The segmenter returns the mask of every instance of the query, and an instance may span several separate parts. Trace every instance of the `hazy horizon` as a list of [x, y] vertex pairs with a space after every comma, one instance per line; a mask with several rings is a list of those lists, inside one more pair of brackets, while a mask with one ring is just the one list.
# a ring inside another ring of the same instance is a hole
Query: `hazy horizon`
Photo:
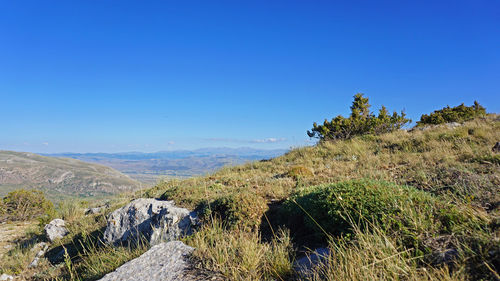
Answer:
[[79, 152], [75, 151], [44, 152], [36, 151], [21, 150], [11, 149], [6, 149], [0, 148], [0, 151], [4, 151], [25, 152], [38, 154], [45, 155], [51, 155], [74, 154], [131, 154], [135, 153], [144, 154], [167, 153], [172, 152], [193, 152], [207, 150], [227, 150], [240, 151], [250, 149], [257, 151], [286, 151], [290, 149], [296, 147], [280, 148], [256, 148], [244, 146], [236, 147], [230, 147], [215, 146], [211, 147], [203, 147], [191, 149], [172, 149], [166, 150], [144, 151], [135, 150], [125, 151], [115, 151], [111, 152], [103, 151], [83, 151]]

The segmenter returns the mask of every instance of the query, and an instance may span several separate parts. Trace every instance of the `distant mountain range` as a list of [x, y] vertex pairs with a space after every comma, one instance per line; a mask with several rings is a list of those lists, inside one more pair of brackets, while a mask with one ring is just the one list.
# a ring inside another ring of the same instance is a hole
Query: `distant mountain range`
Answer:
[[141, 187], [141, 183], [127, 176], [112, 168], [102, 165], [75, 160], [76, 159], [48, 157], [32, 153], [7, 151], [0, 151], [0, 195], [2, 196], [12, 190], [20, 188], [37, 188], [45, 191], [48, 196], [53, 199], [68, 197], [91, 197], [102, 196], [120, 192], [133, 190]]
[[288, 152], [284, 149], [268, 150], [264, 150], [242, 147], [244, 148], [205, 148], [194, 150], [163, 151], [151, 153], [135, 152], [113, 153], [70, 153], [46, 154], [45, 156], [70, 158], [92, 163], [97, 163], [111, 167], [135, 179], [144, 183], [155, 183], [160, 177], [188, 177], [212, 172], [226, 165], [236, 165], [251, 161], [273, 158]]

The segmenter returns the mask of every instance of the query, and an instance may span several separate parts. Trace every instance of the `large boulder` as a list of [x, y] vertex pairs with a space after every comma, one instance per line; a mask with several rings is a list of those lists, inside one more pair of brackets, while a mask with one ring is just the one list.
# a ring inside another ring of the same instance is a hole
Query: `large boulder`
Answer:
[[183, 208], [176, 207], [172, 201], [165, 201], [154, 199], [149, 199], [141, 198], [133, 201], [127, 205], [114, 211], [108, 218], [107, 227], [104, 234], [104, 242], [116, 244], [127, 241], [137, 241], [138, 238], [145, 238], [152, 246], [161, 242], [177, 240], [180, 237], [191, 234], [193, 227], [197, 222], [196, 213]]
[[195, 249], [179, 241], [170, 241], [172, 242], [162, 243], [154, 246], [141, 256], [126, 263], [121, 266], [113, 272], [104, 276], [100, 281], [113, 281], [118, 280], [122, 281], [145, 280], [155, 281], [194, 280], [201, 280], [197, 278], [195, 279], [188, 271], [189, 265], [187, 258], [192, 252]]
[[69, 233], [65, 226], [65, 221], [61, 219], [55, 219], [50, 222], [50, 223], [45, 225], [44, 230], [46, 236], [49, 241], [52, 242], [57, 239], [59, 239], [63, 237]]

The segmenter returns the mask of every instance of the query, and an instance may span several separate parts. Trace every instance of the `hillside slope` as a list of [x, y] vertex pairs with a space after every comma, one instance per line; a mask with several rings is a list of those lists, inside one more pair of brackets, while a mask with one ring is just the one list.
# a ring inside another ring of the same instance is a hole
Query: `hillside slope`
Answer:
[[471, 200], [473, 204], [492, 211], [498, 208], [500, 179], [499, 155], [491, 151], [496, 142], [500, 140], [500, 117], [492, 114], [486, 118], [476, 119], [457, 127], [446, 125], [435, 126], [409, 131], [402, 130], [392, 133], [376, 136], [368, 135], [335, 142], [327, 142], [314, 146], [295, 149], [281, 156], [268, 161], [259, 161], [235, 167], [224, 168], [209, 176], [189, 179], [182, 181], [169, 181], [158, 185], [150, 191], [152, 196], [162, 196], [189, 207], [195, 207], [204, 200], [210, 200], [214, 197], [247, 189], [258, 195], [268, 202], [286, 199], [298, 187], [319, 185], [354, 179], [368, 179], [382, 180], [412, 186], [435, 195], [452, 194], [464, 199]]
[[111, 168], [105, 166], [83, 162], [75, 159], [47, 157], [31, 153], [7, 151], [0, 151], [0, 195], [4, 195], [9, 191], [18, 188], [38, 188], [44, 190], [50, 198], [69, 196], [76, 196], [85, 197], [117, 193], [125, 191], [130, 191], [139, 188], [140, 184], [136, 181], [121, 173]]
[[[290, 265], [303, 249], [328, 246], [334, 252], [326, 265], [318, 270], [310, 280], [435, 280], [498, 280], [500, 268], [500, 153], [491, 150], [500, 139], [500, 117], [495, 114], [460, 124], [449, 124], [404, 130], [381, 135], [366, 135], [347, 140], [321, 143], [315, 146], [295, 149], [284, 155], [268, 161], [259, 161], [236, 167], [224, 168], [209, 176], [161, 183], [146, 193], [151, 196], [174, 201], [183, 206], [199, 210], [208, 220], [208, 225], [191, 240], [190, 245], [199, 248], [195, 253], [207, 269], [223, 271], [229, 279], [253, 279], [274, 280], [277, 271], [285, 270], [281, 277], [291, 274]], [[250, 255], [261, 255], [255, 262], [266, 257], [283, 258], [283, 250], [289, 262], [274, 266], [275, 259], [258, 263], [260, 270], [252, 268], [247, 260], [238, 258], [240, 250]], [[220, 250], [237, 247], [234, 254], [228, 253], [221, 257]], [[287, 241], [287, 232], [294, 243], [291, 248]], [[354, 234], [356, 238], [352, 241], [342, 239]], [[259, 253], [248, 251], [249, 243]], [[364, 224], [371, 224], [370, 231], [365, 230]], [[279, 236], [279, 229], [285, 229], [285, 235]], [[372, 264], [387, 261], [373, 269]], [[234, 229], [250, 233], [247, 237]], [[223, 227], [216, 222], [221, 218]], [[335, 221], [344, 223], [335, 226]], [[222, 230], [229, 226], [229, 231]]]
[[[228, 280], [499, 280], [500, 265], [500, 153], [491, 150], [500, 139], [500, 117], [496, 114], [464, 123], [434, 126], [379, 135], [367, 135], [295, 149], [277, 158], [224, 168], [210, 175], [163, 182], [148, 190], [142, 190], [129, 198], [119, 197], [106, 214], [135, 198], [150, 197], [172, 200], [178, 205], [196, 210], [202, 223], [197, 232], [182, 241], [195, 248], [192, 259], [197, 268], [223, 275]], [[71, 233], [50, 247], [54, 254], [63, 246], [71, 250], [71, 267], [57, 267], [47, 262], [36, 270], [37, 279], [96, 280], [147, 250], [147, 246], [135, 248], [100, 245], [103, 231], [107, 224], [105, 215], [84, 216], [83, 208], [76, 207], [70, 216], [62, 214]], [[0, 263], [3, 272], [19, 272], [27, 279], [37, 280], [27, 266], [33, 255], [12, 251]], [[323, 263], [304, 276], [294, 265], [307, 251], [318, 247], [328, 254]], [[13, 260], [25, 260], [25, 264], [14, 264]]]

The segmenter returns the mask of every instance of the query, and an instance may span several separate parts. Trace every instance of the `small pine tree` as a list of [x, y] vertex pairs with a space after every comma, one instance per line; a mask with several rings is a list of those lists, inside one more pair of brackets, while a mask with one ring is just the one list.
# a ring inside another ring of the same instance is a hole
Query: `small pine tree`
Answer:
[[462, 103], [461, 105], [453, 107], [448, 106], [441, 109], [433, 112], [429, 114], [423, 114], [420, 119], [417, 123], [417, 127], [425, 125], [435, 125], [453, 122], [463, 122], [474, 119], [474, 118], [486, 115], [486, 109], [482, 106], [475, 100], [473, 106], [466, 106]]
[[399, 129], [412, 120], [407, 119], [405, 113], [398, 114], [397, 112], [393, 112], [392, 117], [389, 113], [386, 107], [382, 106], [377, 117], [370, 110], [369, 100], [360, 93], [359, 93], [354, 96], [354, 100], [351, 106], [351, 115], [347, 118], [339, 115], [331, 120], [332, 121], [325, 120], [321, 126], [314, 122], [312, 130], [307, 132], [308, 136], [318, 138], [322, 141], [341, 139], [348, 139], [353, 137], [353, 136], [373, 133], [374, 134], [381, 134], [394, 131]]

